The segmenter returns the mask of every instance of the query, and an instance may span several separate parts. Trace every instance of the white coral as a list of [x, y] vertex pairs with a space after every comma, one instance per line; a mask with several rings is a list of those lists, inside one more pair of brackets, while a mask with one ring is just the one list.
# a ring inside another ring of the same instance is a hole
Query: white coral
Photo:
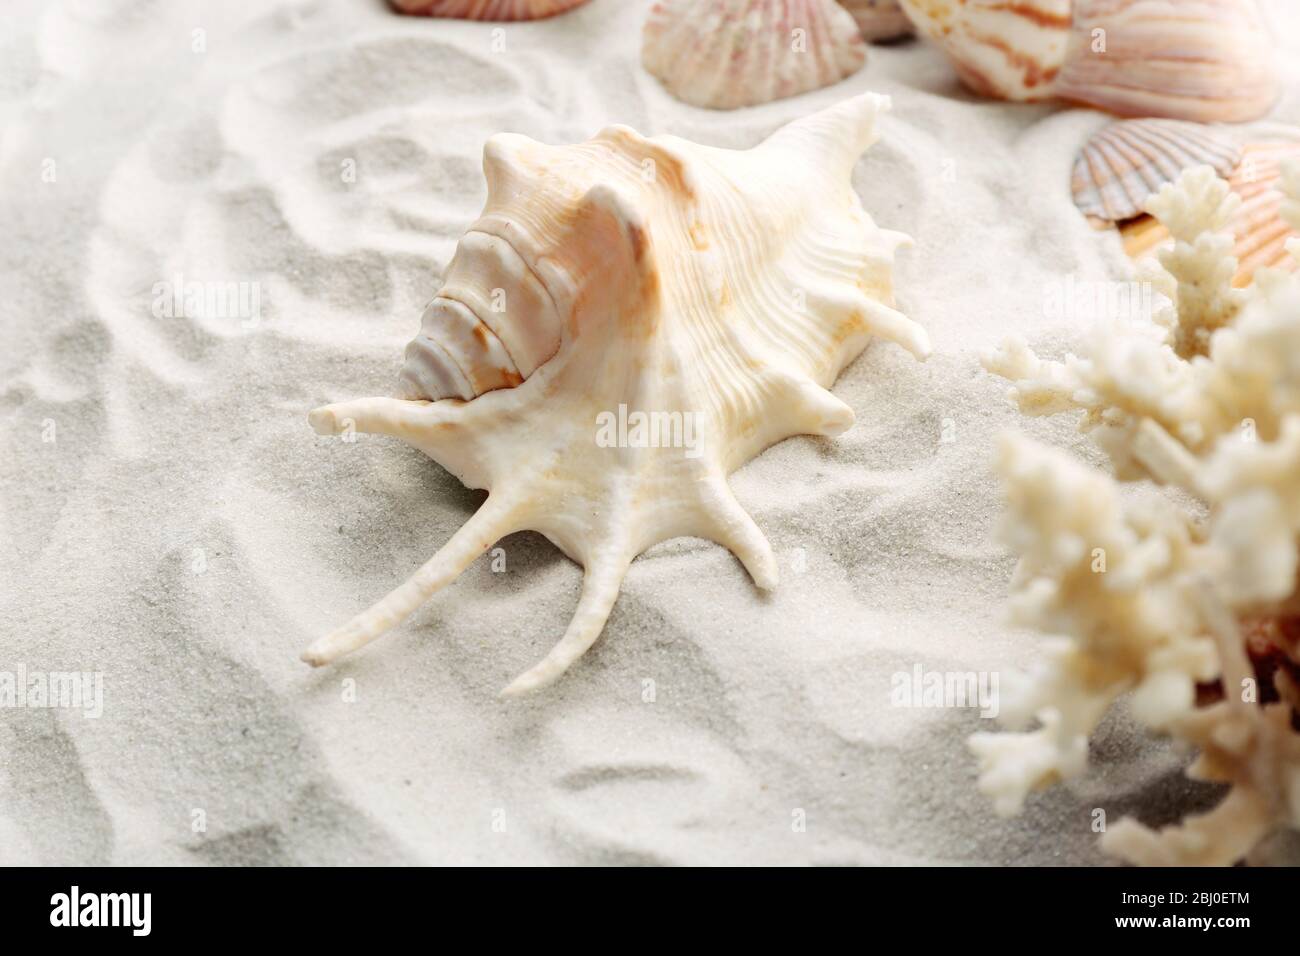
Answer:
[[[1098, 327], [1083, 355], [1045, 362], [1018, 340], [985, 357], [985, 367], [1013, 382], [1013, 396], [1027, 415], [1076, 411], [1114, 463], [1115, 479], [1017, 435], [1003, 439], [998, 466], [1010, 505], [1002, 537], [1020, 557], [1010, 596], [1013, 620], [1054, 636], [1044, 663], [1003, 710], [1013, 728], [1037, 720], [1037, 728], [971, 738], [982, 769], [980, 784], [1002, 814], [1018, 812], [1028, 792], [1085, 772], [1088, 737], [1116, 697], [1130, 692], [1132, 714], [1144, 725], [1192, 743], [1199, 752], [1191, 776], [1231, 784], [1231, 792], [1215, 810], [1156, 832], [1127, 819], [1105, 833], [1103, 848], [1132, 862], [1147, 864], [1227, 864], [1241, 858], [1278, 826], [1300, 827], [1300, 737], [1291, 726], [1300, 705], [1300, 593], [1300, 280], [1265, 270], [1249, 290], [1232, 289], [1232, 239], [1220, 233], [1238, 201], [1209, 168], [1199, 168], [1162, 189], [1147, 206], [1173, 234], [1177, 244], [1160, 257], [1173, 308], [1145, 324], [1110, 322]], [[1203, 502], [1209, 513], [1204, 522], [1163, 497], [1137, 504], [1121, 493], [1118, 481], [1141, 479], [1180, 487]], [[1286, 170], [1286, 216], [1300, 228], [1300, 164]], [[1258, 673], [1245, 636], [1251, 631], [1264, 642], [1251, 653], [1270, 655], [1271, 670]], [[1220, 700], [1197, 704], [1197, 689], [1217, 689]]]
[[1158, 257], [1162, 266], [1177, 282], [1174, 304], [1177, 320], [1171, 344], [1179, 356], [1186, 358], [1207, 353], [1211, 333], [1231, 322], [1243, 304], [1244, 294], [1232, 287], [1238, 261], [1232, 256], [1233, 238], [1223, 231], [1242, 201], [1210, 166], [1200, 166], [1186, 172], [1176, 184], [1167, 183], [1145, 203], [1145, 210], [1166, 226], [1175, 240], [1174, 247], [1159, 251]]
[[1012, 612], [1015, 622], [1053, 634], [1073, 634], [1074, 640], [1052, 644], [1046, 663], [1021, 699], [1005, 705], [1012, 713], [1031, 707], [1043, 727], [1025, 734], [976, 734], [971, 743], [983, 766], [982, 788], [994, 798], [1001, 813], [1017, 811], [1030, 789], [1084, 772], [1087, 738], [1112, 702], [1126, 691], [1135, 691], [1134, 710], [1152, 727], [1166, 727], [1193, 708], [1196, 682], [1214, 680], [1218, 672], [1212, 642], [1197, 631], [1192, 603], [1205, 555], [1172, 505], [1161, 501], [1126, 507], [1117, 485], [1107, 476], [1019, 435], [1003, 437], [998, 467], [1010, 500], [1003, 537], [1021, 557], [1012, 586]]

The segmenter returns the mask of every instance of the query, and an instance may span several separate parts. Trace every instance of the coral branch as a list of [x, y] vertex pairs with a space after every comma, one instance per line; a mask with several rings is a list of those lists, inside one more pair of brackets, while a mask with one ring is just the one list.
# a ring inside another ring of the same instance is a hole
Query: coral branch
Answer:
[[[1300, 592], [1300, 279], [1264, 270], [1247, 290], [1232, 289], [1232, 238], [1219, 233], [1234, 211], [1235, 198], [1209, 168], [1199, 168], [1163, 188], [1147, 205], [1177, 239], [1160, 260], [1173, 305], [1152, 322], [1107, 323], [1088, 338], [1082, 355], [1048, 363], [1014, 340], [984, 359], [985, 368], [1014, 382], [1012, 396], [1028, 415], [1075, 411], [1114, 464], [1114, 479], [1020, 437], [1005, 438], [998, 463], [1009, 505], [1002, 539], [1021, 557], [1010, 592], [1012, 619], [1052, 636], [1047, 656], [1003, 713], [1014, 730], [1035, 719], [1037, 728], [970, 739], [981, 766], [980, 786], [1001, 814], [1018, 812], [1028, 792], [1085, 772], [1088, 737], [1116, 697], [1129, 692], [1131, 714], [1149, 729], [1187, 741], [1199, 750], [1190, 776], [1232, 785], [1217, 809], [1158, 831], [1124, 819], [1104, 834], [1103, 848], [1130, 862], [1153, 865], [1224, 865], [1243, 859], [1273, 829], [1300, 825]], [[1200, 501], [1198, 509], [1148, 488], [1142, 501], [1121, 492], [1120, 482], [1146, 479], [1187, 493]], [[1286, 171], [1287, 217], [1300, 225], [1300, 164]]]

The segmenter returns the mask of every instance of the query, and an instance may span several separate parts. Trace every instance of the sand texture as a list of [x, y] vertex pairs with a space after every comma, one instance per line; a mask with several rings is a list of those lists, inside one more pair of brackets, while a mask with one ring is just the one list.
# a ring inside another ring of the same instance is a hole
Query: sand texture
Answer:
[[[1052, 286], [1129, 277], [1118, 234], [1094, 232], [1072, 206], [1068, 173], [1081, 142], [1108, 119], [1092, 111], [984, 102], [963, 91], [938, 50], [918, 42], [870, 50], [867, 67], [832, 89], [726, 114], [679, 104], [639, 67], [639, 33], [647, 2], [599, 0], [544, 23], [491, 25], [396, 17], [376, 0], [209, 2], [23, 0], [6, 4], [0, 73], [0, 668], [103, 673], [103, 716], [49, 708], [0, 709], [0, 863], [157, 864], [525, 863], [1099, 864], [1091, 810], [1163, 822], [1215, 799], [1182, 778], [1183, 757], [1114, 716], [1094, 741], [1092, 776], [1034, 797], [1021, 818], [1000, 821], [978, 791], [965, 737], [989, 725], [975, 710], [892, 707], [890, 676], [899, 671], [1001, 671], [1033, 662], [1041, 639], [1006, 625], [1005, 596], [1013, 559], [994, 539], [1002, 503], [991, 469], [997, 433], [1012, 426], [1101, 462], [1070, 420], [1022, 420], [977, 356], [1013, 331], [1050, 357], [1082, 340], [1088, 320], [1043, 308]], [[486, 197], [479, 161], [486, 136], [511, 130], [551, 143], [577, 142], [613, 122], [726, 147], [750, 147], [784, 122], [868, 89], [894, 97], [881, 140], [856, 167], [854, 184], [878, 224], [914, 236], [896, 271], [900, 308], [927, 328], [936, 352], [926, 364], [877, 342], [834, 385], [858, 420], [840, 439], [791, 438], [733, 475], [734, 492], [777, 549], [783, 581], [764, 597], [726, 549], [690, 538], [659, 545], [634, 562], [603, 637], [557, 686], [524, 700], [501, 701], [498, 690], [542, 657], [566, 627], [577, 600], [582, 571], [536, 533], [504, 539], [502, 573], [486, 557], [384, 640], [331, 668], [309, 670], [299, 651], [402, 581], [463, 523], [483, 498], [402, 442], [365, 435], [350, 444], [312, 434], [305, 413], [321, 403], [390, 392], [401, 357], [458, 239]], [[154, 287], [174, 278], [255, 286], [258, 315], [156, 315]], [[1270, 6], [1293, 63], [1300, 62], [1300, 13]], [[1300, 123], [1300, 79], [1293, 73], [1272, 122]]]

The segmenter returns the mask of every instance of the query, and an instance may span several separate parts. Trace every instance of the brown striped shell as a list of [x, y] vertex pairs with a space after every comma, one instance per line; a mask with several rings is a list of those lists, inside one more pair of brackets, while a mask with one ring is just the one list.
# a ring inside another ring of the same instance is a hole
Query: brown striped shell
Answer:
[[1053, 97], [1053, 86], [1065, 58], [1071, 20], [1069, 0], [900, 0], [902, 7], [920, 31], [943, 48], [963, 83], [978, 94], [1013, 101], [1035, 101]]

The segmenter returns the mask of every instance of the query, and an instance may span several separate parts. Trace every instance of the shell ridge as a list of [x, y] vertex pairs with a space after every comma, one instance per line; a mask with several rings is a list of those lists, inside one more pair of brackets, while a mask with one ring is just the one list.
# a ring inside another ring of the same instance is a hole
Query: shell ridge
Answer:
[[[1270, 36], [1253, 0], [1229, 0], [1173, 6], [1161, 0], [1125, 0], [1115, 3], [1076, 0], [1074, 24], [1056, 92], [1063, 97], [1131, 117], [1155, 115], [1194, 121], [1244, 121], [1258, 118], [1270, 109], [1281, 91]], [[1093, 30], [1104, 29], [1107, 42], [1105, 52], [1092, 51]]]
[[[758, 336], [758, 341], [747, 345], [750, 350], [760, 345], [771, 353], [792, 345], [779, 337], [779, 323], [766, 314], [772, 303], [789, 301], [792, 290], [786, 286], [788, 278], [780, 256], [774, 253], [770, 258], [775, 268], [761, 268], [764, 258], [746, 238], [769, 234], [744, 205], [738, 190], [716, 190], [709, 193], [710, 202], [721, 207], [714, 213], [717, 220], [736, 224], [740, 238], [737, 244], [737, 256], [746, 268], [737, 269], [726, 314], [740, 321], [750, 334]], [[736, 365], [745, 366], [743, 350], [737, 346]], [[726, 381], [719, 373], [710, 377], [712, 381]], [[701, 294], [699, 308], [708, 312]], [[793, 347], [803, 349], [804, 342], [797, 340]], [[726, 402], [714, 402], [725, 406]], [[734, 332], [733, 340], [739, 339]]]
[[[471, 387], [470, 397], [481, 392], [509, 384], [517, 384], [522, 378], [506, 347], [483, 320], [478, 309], [456, 297], [455, 290], [448, 292], [444, 290], [426, 309], [421, 322], [421, 336], [437, 344], [445, 355], [449, 357]], [[440, 325], [449, 335], [435, 339], [424, 330], [426, 317], [433, 321], [440, 317], [444, 319]]]
[[513, 250], [541, 289], [547, 294], [551, 308], [558, 315], [563, 314], [562, 309], [568, 303], [558, 300], [553, 289], [541, 273], [535, 261], [531, 261], [525, 250], [520, 249], [505, 233], [509, 230], [502, 229], [495, 219], [487, 216], [476, 221], [470, 231], [478, 231], [502, 240]]
[[[487, 354], [496, 354], [499, 350], [501, 359], [507, 364], [501, 371], [522, 376], [510, 352], [506, 347], [496, 329], [486, 316], [492, 314], [489, 310], [485, 313], [476, 302], [468, 301], [469, 297], [461, 290], [440, 291], [439, 299], [459, 306], [473, 321], [473, 330], [470, 334], [484, 343]], [[461, 369], [468, 374], [470, 370], [461, 365]]]
[[[407, 356], [413, 367], [425, 363], [429, 368], [405, 368], [403, 378], [408, 384], [437, 375], [436, 364], [449, 357], [472, 387], [468, 394], [457, 390], [458, 397], [467, 398], [492, 388], [506, 387], [529, 375], [550, 350], [544, 340], [547, 334], [558, 335], [559, 314], [550, 285], [532, 268], [518, 246], [526, 234], [518, 229], [495, 234], [485, 218], [466, 231], [446, 271], [440, 289], [422, 313], [419, 338], [438, 342], [439, 348], [419, 350]], [[528, 308], [530, 303], [542, 305], [528, 310], [538, 318], [533, 327], [512, 323], [510, 309]], [[419, 397], [438, 398], [444, 395], [432, 390]], [[485, 280], [489, 289], [483, 290], [476, 283]]]
[[[474, 393], [472, 386], [457, 362], [440, 343], [421, 332], [407, 345], [405, 353], [406, 361], [399, 375], [398, 396], [409, 398], [417, 398], [435, 390], [462, 398], [472, 397]], [[441, 361], [421, 362], [417, 360], [419, 349], [434, 350]], [[445, 385], [435, 384], [437, 378], [445, 378]]]
[[806, 28], [809, 35], [808, 50], [806, 54], [794, 54], [792, 48], [787, 45], [782, 51], [788, 60], [791, 55], [808, 57], [810, 53], [814, 66], [813, 74], [815, 82], [820, 86], [834, 81], [835, 72], [840, 65], [838, 61], [840, 51], [831, 48], [832, 39], [829, 24], [811, 18]]
[[1179, 120], [1144, 118], [1117, 121], [1095, 132], [1084, 145], [1073, 167], [1071, 188], [1077, 205], [1086, 215], [1105, 221], [1122, 221], [1142, 215], [1145, 199], [1193, 165], [1209, 164], [1221, 175], [1228, 175], [1241, 157], [1241, 148], [1229, 131]]
[[[724, 109], [755, 105], [830, 85], [862, 67], [867, 47], [852, 14], [832, 0], [676, 0], [660, 0], [652, 6], [642, 32], [642, 61], [647, 71], [658, 78], [672, 95], [695, 106]], [[795, 50], [793, 29], [802, 29], [804, 46]]]

